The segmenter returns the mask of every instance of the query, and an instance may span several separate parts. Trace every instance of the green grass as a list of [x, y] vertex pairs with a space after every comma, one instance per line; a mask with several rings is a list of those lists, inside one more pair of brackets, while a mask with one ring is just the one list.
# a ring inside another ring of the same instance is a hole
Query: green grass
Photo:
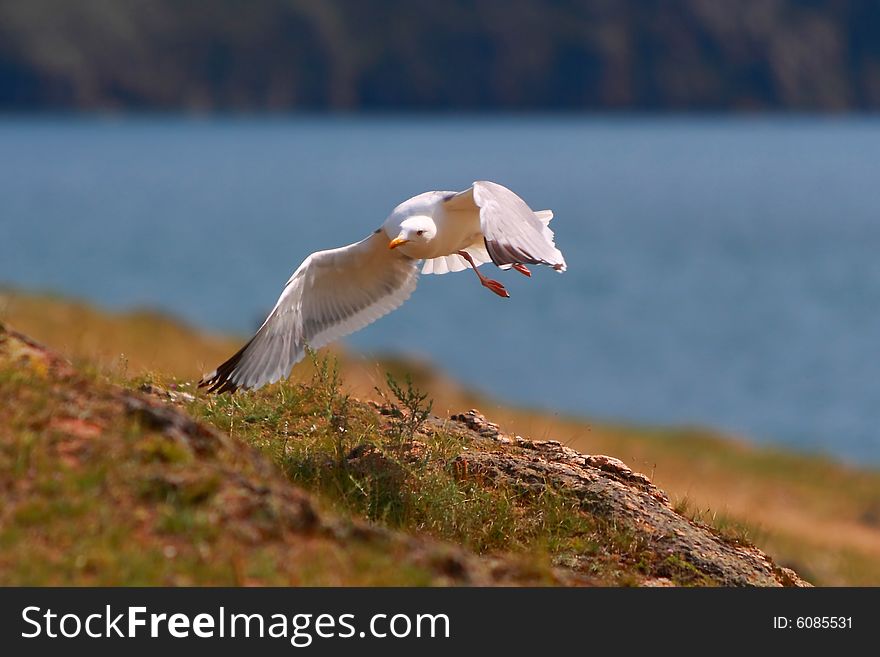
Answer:
[[674, 501], [673, 507], [676, 512], [690, 519], [711, 529], [715, 534], [731, 543], [747, 546], [754, 546], [757, 541], [764, 538], [765, 533], [760, 527], [752, 526], [731, 515], [706, 507], [699, 507], [688, 495]]
[[124, 412], [117, 391], [95, 374], [62, 379], [41, 361], [22, 361], [17, 354], [4, 353], [0, 339], [0, 487], [5, 491], [0, 510], [0, 585], [321, 584], [424, 584], [437, 581], [433, 573], [402, 558], [400, 545], [352, 541], [344, 545], [320, 533], [296, 529], [283, 477], [266, 469], [247, 447], [234, 442], [208, 456], [195, 454], [188, 443], [144, 425], [136, 416]]
[[187, 407], [192, 414], [263, 450], [294, 483], [319, 494], [324, 502], [339, 513], [363, 518], [396, 529], [425, 533], [483, 552], [528, 544], [528, 535], [538, 533], [518, 518], [520, 505], [511, 491], [485, 489], [472, 482], [457, 480], [447, 461], [462, 448], [461, 439], [447, 432], [416, 436], [417, 425], [398, 425], [392, 415], [389, 427], [379, 427], [380, 416], [372, 409], [341, 394], [335, 369], [325, 361], [316, 368], [317, 375], [309, 386], [283, 383], [253, 394], [201, 398]]
[[481, 554], [516, 553], [528, 558], [536, 569], [570, 566], [604, 583], [636, 583], [646, 577], [667, 577], [680, 584], [708, 584], [712, 580], [687, 566], [659, 558], [629, 532], [594, 514], [572, 495], [545, 487], [540, 494], [461, 477], [453, 466], [453, 457], [472, 447], [457, 432], [423, 428], [431, 401], [408, 381], [400, 385], [391, 377], [382, 395], [388, 402], [384, 415], [344, 394], [336, 365], [326, 358], [315, 360], [312, 381], [306, 385], [283, 382], [252, 394], [200, 397], [186, 407], [191, 414], [262, 450], [292, 482], [317, 494], [324, 504], [340, 515], [361, 518], [396, 530], [429, 536], [460, 545]]

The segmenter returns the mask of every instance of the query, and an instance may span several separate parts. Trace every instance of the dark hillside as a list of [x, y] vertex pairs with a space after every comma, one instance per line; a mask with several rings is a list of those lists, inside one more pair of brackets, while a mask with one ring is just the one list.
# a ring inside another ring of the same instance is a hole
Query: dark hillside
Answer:
[[334, 110], [699, 110], [786, 110], [809, 111], [870, 110], [880, 108], [880, 4], [867, 0], [741, 0], [723, 3], [712, 0], [465, 1], [264, 0], [260, 2], [144, 0], [27, 0], [1, 0], [0, 5], [0, 109], [249, 111]]

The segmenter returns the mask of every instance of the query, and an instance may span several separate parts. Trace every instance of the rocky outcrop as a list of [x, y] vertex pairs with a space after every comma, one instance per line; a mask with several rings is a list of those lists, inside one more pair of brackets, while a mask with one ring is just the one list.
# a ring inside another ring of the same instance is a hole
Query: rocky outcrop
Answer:
[[613, 457], [581, 454], [553, 440], [535, 441], [507, 435], [477, 412], [472, 410], [467, 413], [451, 417], [471, 438], [476, 447], [456, 456], [453, 463], [462, 476], [487, 478], [493, 482], [533, 492], [551, 489], [574, 495], [580, 502], [584, 512], [626, 528], [660, 554], [682, 561], [719, 584], [733, 586], [810, 586], [793, 571], [775, 564], [770, 557], [754, 546], [742, 544], [724, 537], [707, 526], [684, 517], [673, 509], [666, 494], [654, 485], [647, 476], [635, 472]]

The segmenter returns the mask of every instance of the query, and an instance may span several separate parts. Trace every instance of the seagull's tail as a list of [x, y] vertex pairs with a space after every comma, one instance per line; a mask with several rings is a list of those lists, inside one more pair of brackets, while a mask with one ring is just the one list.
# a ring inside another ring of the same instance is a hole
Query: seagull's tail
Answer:
[[553, 231], [549, 228], [549, 224], [554, 216], [553, 210], [546, 209], [533, 212], [543, 226], [542, 235], [554, 248], [558, 256], [558, 263], [552, 266], [557, 272], [564, 272], [567, 266], [561, 252], [556, 248], [555, 241], [555, 237]]

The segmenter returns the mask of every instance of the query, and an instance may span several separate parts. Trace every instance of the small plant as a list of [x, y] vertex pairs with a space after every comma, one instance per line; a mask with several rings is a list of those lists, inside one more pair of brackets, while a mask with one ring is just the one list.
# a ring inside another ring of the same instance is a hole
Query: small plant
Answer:
[[708, 527], [718, 536], [732, 543], [749, 546], [754, 545], [755, 537], [760, 534], [759, 530], [723, 512], [719, 512], [710, 508], [702, 509], [694, 503], [687, 495], [675, 501], [674, 510], [681, 515], [693, 521]]
[[118, 355], [117, 363], [117, 367], [119, 376], [122, 381], [129, 380], [129, 360], [127, 356], [123, 353]]
[[328, 356], [320, 358], [310, 348], [307, 352], [313, 364], [312, 388], [320, 405], [320, 413], [328, 424], [328, 430], [334, 438], [337, 462], [343, 464], [345, 456], [345, 440], [348, 430], [349, 418], [350, 396], [341, 392], [341, 379], [337, 360]]
[[325, 419], [331, 421], [334, 411], [334, 407], [342, 396], [340, 391], [341, 383], [337, 360], [328, 356], [319, 357], [316, 352], [307, 347], [307, 354], [313, 366], [313, 372], [311, 382], [311, 388], [321, 406]]
[[395, 399], [390, 399], [387, 393], [377, 387], [376, 390], [389, 407], [391, 422], [390, 432], [400, 448], [411, 443], [415, 435], [430, 415], [433, 405], [433, 400], [428, 400], [428, 393], [423, 393], [414, 387], [410, 375], [406, 374], [404, 387], [400, 385], [391, 373], [386, 373], [387, 386]]

